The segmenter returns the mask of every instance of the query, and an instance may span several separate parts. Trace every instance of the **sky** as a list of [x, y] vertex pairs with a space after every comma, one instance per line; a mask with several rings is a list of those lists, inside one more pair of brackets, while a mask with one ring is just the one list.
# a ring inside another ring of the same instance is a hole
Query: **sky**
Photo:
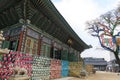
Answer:
[[52, 0], [53, 3], [58, 10], [68, 23], [71, 27], [78, 35], [86, 44], [94, 46], [93, 47], [93, 48], [85, 50], [85, 51], [81, 53], [81, 56], [84, 57], [92, 57], [105, 58], [105, 60], [109, 61], [109, 52], [104, 50], [105, 49], [101, 49], [100, 46], [99, 42], [97, 38], [93, 37], [87, 32], [85, 23], [87, 22], [85, 21], [89, 21], [97, 18], [101, 15], [104, 14], [109, 11], [115, 9], [118, 5], [118, 4], [120, 1], [120, 0]]

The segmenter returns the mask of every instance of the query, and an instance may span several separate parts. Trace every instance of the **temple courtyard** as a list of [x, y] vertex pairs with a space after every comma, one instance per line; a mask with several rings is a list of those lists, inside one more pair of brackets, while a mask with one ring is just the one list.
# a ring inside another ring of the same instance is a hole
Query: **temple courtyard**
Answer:
[[70, 77], [68, 77], [57, 79], [54, 80], [120, 80], [120, 75], [118, 75], [118, 73], [109, 72], [97, 71], [96, 74], [92, 74], [87, 76], [84, 78]]

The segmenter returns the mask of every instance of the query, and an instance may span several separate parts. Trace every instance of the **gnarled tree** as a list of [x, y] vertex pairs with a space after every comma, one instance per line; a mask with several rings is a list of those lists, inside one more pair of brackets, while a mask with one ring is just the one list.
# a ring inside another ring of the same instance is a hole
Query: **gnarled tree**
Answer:
[[106, 14], [100, 16], [98, 19], [87, 22], [87, 28], [92, 36], [97, 37], [98, 37], [100, 43], [102, 48], [105, 48], [103, 49], [108, 50], [113, 53], [116, 59], [117, 64], [120, 66], [120, 57], [119, 59], [120, 51], [120, 10], [119, 8], [115, 10], [113, 10], [111, 11], [106, 13]]

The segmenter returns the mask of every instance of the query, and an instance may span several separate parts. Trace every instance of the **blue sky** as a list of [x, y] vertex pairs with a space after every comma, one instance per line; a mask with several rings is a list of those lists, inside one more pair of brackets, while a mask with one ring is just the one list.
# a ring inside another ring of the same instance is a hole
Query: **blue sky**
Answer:
[[[94, 48], [90, 50], [86, 51], [84, 52], [86, 52], [85, 55], [82, 56], [84, 56], [88, 55], [90, 51], [93, 52], [91, 51], [96, 50], [96, 47], [100, 47], [99, 44], [98, 39], [91, 36], [90, 37], [90, 33], [89, 35], [86, 30], [85, 31], [86, 27], [85, 22], [91, 20], [92, 20], [99, 17], [101, 15], [111, 10], [116, 8], [118, 4], [119, 1], [120, 3], [120, 0], [52, 0], [52, 1], [58, 10], [69, 24], [72, 28], [78, 35], [83, 41], [89, 45], [92, 45]], [[98, 55], [98, 54], [96, 55], [95, 53], [93, 54], [89, 54], [92, 56], [99, 56]], [[98, 57], [105, 57], [105, 55], [105, 54], [101, 55]], [[104, 53], [102, 50], [101, 53], [101, 54]], [[108, 56], [108, 54], [106, 54], [106, 56]], [[95, 51], [96, 53], [98, 52], [96, 51]], [[108, 57], [106, 57], [107, 60]], [[99, 51], [100, 53], [100, 50], [98, 50]], [[106, 50], [105, 52], [106, 53]]]
[[[115, 5], [112, 3], [116, 3], [116, 0], [93, 0], [97, 5], [104, 8], [109, 6], [110, 7], [111, 5]], [[117, 2], [118, 2], [118, 1], [117, 0]]]
[[56, 2], [60, 2], [62, 0], [51, 0], [55, 3]]

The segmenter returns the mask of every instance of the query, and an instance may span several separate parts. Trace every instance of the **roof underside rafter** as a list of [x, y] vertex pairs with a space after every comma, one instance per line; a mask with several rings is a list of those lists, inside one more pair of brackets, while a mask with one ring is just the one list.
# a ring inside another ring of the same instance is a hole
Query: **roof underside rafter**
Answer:
[[[46, 0], [14, 0], [8, 1], [10, 0], [1, 0], [0, 3], [0, 29], [4, 28], [8, 26], [10, 26], [14, 24], [19, 23], [17, 22], [21, 19], [29, 19], [31, 21], [31, 25], [32, 24], [44, 31], [48, 33], [57, 38], [64, 43], [67, 44], [67, 42], [70, 38], [73, 42], [74, 43], [70, 46], [77, 50], [81, 52], [82, 51], [86, 48], [88, 48], [88, 45], [85, 44], [72, 29], [62, 16], [57, 10], [51, 2], [52, 1]], [[24, 5], [25, 1], [27, 1], [26, 5]], [[2, 4], [4, 5], [1, 5]], [[5, 6], [6, 5], [8, 6]]]

